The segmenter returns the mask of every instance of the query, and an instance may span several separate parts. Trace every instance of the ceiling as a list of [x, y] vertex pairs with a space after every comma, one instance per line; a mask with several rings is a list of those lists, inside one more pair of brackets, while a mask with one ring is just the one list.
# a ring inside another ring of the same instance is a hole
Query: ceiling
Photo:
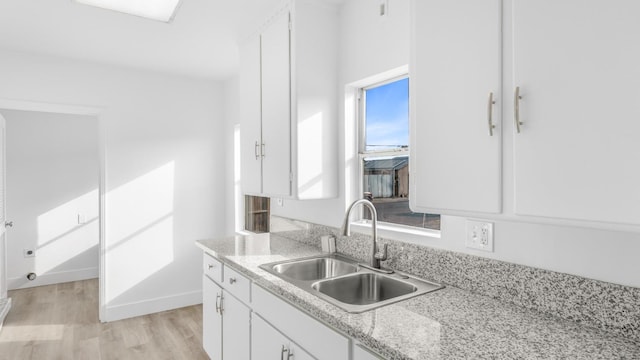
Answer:
[[173, 22], [169, 24], [79, 4], [71, 0], [0, 0], [0, 49], [4, 49], [72, 58], [79, 60], [181, 74], [189, 76], [211, 78], [227, 78], [236, 72], [238, 64], [238, 54], [236, 39], [258, 23], [259, 19], [283, 0], [183, 0]]

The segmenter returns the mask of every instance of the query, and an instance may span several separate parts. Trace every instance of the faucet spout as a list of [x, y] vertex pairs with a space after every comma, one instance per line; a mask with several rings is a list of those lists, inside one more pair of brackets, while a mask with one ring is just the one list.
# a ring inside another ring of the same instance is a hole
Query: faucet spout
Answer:
[[350, 216], [353, 209], [358, 205], [362, 205], [366, 207], [370, 210], [372, 217], [372, 243], [370, 263], [371, 268], [380, 269], [380, 264], [381, 260], [386, 260], [387, 256], [387, 247], [385, 246], [382, 254], [378, 254], [377, 243], [377, 212], [372, 202], [366, 199], [359, 199], [352, 203], [349, 207], [345, 215], [342, 231], [342, 236], [350, 236]]

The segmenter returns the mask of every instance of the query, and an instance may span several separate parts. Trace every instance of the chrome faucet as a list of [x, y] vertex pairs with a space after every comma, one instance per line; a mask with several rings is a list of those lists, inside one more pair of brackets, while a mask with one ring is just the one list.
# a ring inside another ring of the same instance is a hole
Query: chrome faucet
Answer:
[[380, 262], [387, 259], [387, 244], [383, 244], [383, 251], [379, 253], [377, 249], [377, 212], [372, 202], [366, 199], [360, 199], [351, 204], [346, 213], [342, 230], [342, 234], [345, 236], [350, 236], [350, 215], [353, 208], [357, 205], [361, 204], [368, 208], [372, 215], [372, 244], [371, 257], [369, 266], [374, 269], [380, 269]]

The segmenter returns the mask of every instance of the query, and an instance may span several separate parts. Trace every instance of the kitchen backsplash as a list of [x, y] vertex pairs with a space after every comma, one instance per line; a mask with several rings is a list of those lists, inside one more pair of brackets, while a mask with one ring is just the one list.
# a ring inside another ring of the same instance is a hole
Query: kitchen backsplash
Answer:
[[[640, 342], [640, 288], [624, 286], [566, 274], [445, 250], [437, 249], [389, 239], [379, 238], [380, 244], [388, 244], [388, 260], [383, 262], [383, 266], [410, 273], [426, 279], [467, 290], [548, 314], [617, 333]], [[320, 247], [320, 236], [331, 234], [336, 235], [337, 251], [363, 261], [367, 261], [371, 247], [371, 235], [354, 233], [348, 238], [341, 235], [339, 229], [280, 217], [271, 216], [271, 233]]]

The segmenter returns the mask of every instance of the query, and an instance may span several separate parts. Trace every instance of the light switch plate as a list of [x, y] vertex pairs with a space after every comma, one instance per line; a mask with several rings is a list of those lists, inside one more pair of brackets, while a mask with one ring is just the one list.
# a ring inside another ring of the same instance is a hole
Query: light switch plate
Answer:
[[493, 223], [491, 222], [472, 220], [467, 220], [466, 225], [466, 234], [465, 247], [490, 252], [494, 251]]

